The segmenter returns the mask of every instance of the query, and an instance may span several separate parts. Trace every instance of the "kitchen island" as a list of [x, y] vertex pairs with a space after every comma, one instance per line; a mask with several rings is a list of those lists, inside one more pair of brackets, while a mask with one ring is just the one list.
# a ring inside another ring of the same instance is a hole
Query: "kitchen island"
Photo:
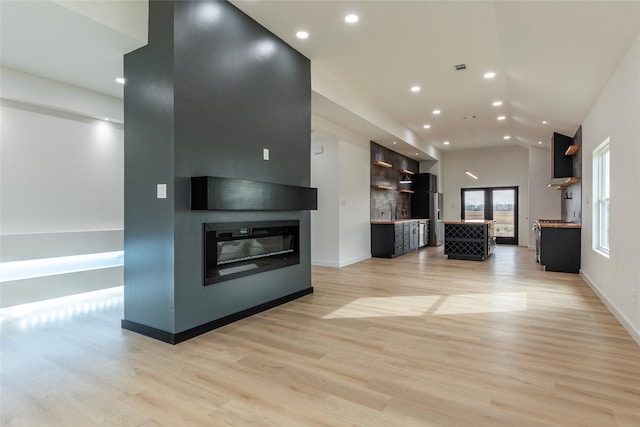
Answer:
[[445, 246], [444, 250], [449, 259], [475, 260], [482, 261], [492, 254], [496, 245], [496, 240], [494, 230], [495, 220], [463, 220], [461, 221], [444, 221], [444, 242]]

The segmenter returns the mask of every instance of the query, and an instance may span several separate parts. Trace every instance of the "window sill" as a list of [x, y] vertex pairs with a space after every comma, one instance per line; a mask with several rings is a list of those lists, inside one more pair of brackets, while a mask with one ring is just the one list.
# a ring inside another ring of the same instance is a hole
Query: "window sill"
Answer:
[[610, 254], [609, 251], [606, 251], [600, 248], [592, 248], [594, 252], [608, 259], [610, 258]]

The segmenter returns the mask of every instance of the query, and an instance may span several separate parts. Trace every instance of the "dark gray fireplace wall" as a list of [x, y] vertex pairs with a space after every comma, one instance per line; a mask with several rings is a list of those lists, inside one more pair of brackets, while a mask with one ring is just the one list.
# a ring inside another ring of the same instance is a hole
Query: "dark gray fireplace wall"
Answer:
[[[174, 310], [174, 193], [172, 183], [174, 179], [173, 154], [174, 141], [173, 50], [172, 34], [173, 22], [173, 4], [169, 2], [153, 2], [149, 18], [150, 44], [124, 56], [124, 64], [126, 84], [124, 90], [125, 145], [124, 216], [124, 319], [165, 331], [173, 331], [175, 327]], [[156, 184], [168, 183], [167, 199], [156, 199]]]
[[[155, 184], [168, 177], [168, 198], [158, 211], [160, 218], [152, 236], [163, 237], [151, 254], [137, 254], [135, 245], [131, 259], [161, 257], [161, 272], [146, 274], [135, 266], [125, 266], [125, 319], [173, 333], [179, 333], [218, 319], [311, 287], [310, 248], [310, 215], [308, 211], [260, 212], [190, 211], [190, 176], [216, 176], [304, 186], [310, 185], [310, 120], [311, 110], [310, 65], [307, 59], [227, 2], [207, 1], [182, 1], [178, 2], [150, 1], [150, 32], [158, 30], [160, 34], [149, 34], [150, 45], [126, 56], [125, 69], [128, 87], [130, 67], [139, 62], [134, 59], [156, 51], [163, 51], [169, 57], [151, 61], [145, 71], [142, 63], [134, 71], [147, 77], [170, 75], [168, 113], [157, 106], [145, 106], [139, 110], [162, 110], [150, 118], [126, 107], [140, 102], [125, 97], [125, 121], [145, 121], [137, 125], [147, 130], [140, 138], [145, 140], [146, 152], [153, 152], [153, 161], [126, 160], [126, 170], [133, 174], [130, 180], [125, 179], [125, 187], [138, 189], [137, 196], [151, 190], [153, 198], [125, 204], [125, 212], [137, 205], [141, 213], [129, 214], [131, 221], [125, 224], [125, 246], [129, 236], [131, 246], [150, 225], [145, 214], [159, 205], [160, 200], [155, 199]], [[207, 286], [203, 286], [202, 224], [208, 222], [281, 220], [300, 219], [300, 264]], [[263, 149], [268, 149], [270, 160], [263, 160]], [[140, 90], [139, 96], [148, 96], [151, 90]], [[129, 136], [125, 127], [125, 144], [129, 144]], [[149, 308], [148, 301], [159, 300]], [[168, 288], [170, 295], [163, 296]]]

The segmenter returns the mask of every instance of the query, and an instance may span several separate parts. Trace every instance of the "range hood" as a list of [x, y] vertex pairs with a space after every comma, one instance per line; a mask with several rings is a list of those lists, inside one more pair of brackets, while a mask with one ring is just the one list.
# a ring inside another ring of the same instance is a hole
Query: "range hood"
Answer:
[[580, 177], [564, 177], [560, 178], [552, 178], [549, 184], [548, 183], [548, 187], [560, 187], [567, 186], [576, 182], [580, 181]]
[[551, 155], [552, 177], [547, 187], [557, 187], [560, 189], [572, 184], [580, 181], [580, 177], [572, 176], [575, 174], [573, 166], [574, 160], [574, 156], [577, 152], [579, 148], [579, 144], [574, 144], [573, 138], [556, 132], [553, 132]]

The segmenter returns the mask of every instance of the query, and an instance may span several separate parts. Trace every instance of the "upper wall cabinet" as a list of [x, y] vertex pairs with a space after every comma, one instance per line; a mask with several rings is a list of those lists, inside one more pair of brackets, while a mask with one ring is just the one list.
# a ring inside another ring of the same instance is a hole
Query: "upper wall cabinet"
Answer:
[[552, 140], [552, 178], [558, 178], [573, 177], [573, 161], [572, 157], [565, 154], [569, 148], [573, 143], [573, 138], [554, 132]]

